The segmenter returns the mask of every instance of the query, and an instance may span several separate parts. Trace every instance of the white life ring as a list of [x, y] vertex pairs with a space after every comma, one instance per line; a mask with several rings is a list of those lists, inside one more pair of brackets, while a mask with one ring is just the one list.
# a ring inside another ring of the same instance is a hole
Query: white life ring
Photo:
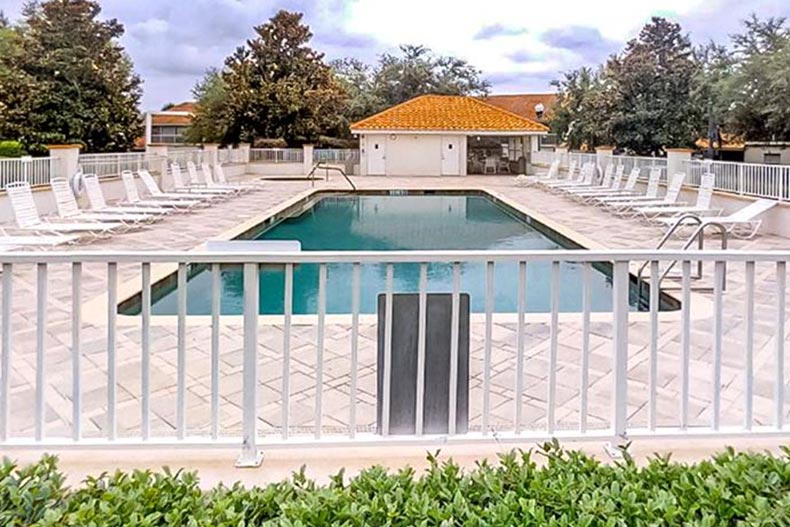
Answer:
[[84, 177], [82, 172], [78, 172], [72, 176], [70, 180], [70, 184], [72, 191], [76, 197], [82, 194], [84, 187]]

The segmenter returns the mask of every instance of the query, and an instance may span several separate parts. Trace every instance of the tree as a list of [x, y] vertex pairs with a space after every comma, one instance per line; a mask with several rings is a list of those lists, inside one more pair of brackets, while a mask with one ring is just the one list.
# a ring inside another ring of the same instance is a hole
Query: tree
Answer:
[[3, 11], [4, 10], [0, 10], [0, 29], [4, 29], [9, 27], [10, 25], [9, 19], [8, 19]]
[[763, 21], [753, 15], [743, 22], [745, 31], [732, 37], [734, 64], [729, 75], [720, 79], [716, 85], [723, 103], [727, 105], [725, 122], [728, 129], [748, 140], [790, 140], [790, 53], [790, 31], [784, 18], [770, 18]]
[[330, 63], [334, 74], [347, 96], [347, 103], [343, 113], [346, 126], [378, 112], [385, 108], [387, 104], [383, 98], [374, 88], [374, 71], [370, 66], [357, 59], [350, 58], [336, 60]]
[[608, 125], [607, 111], [604, 94], [602, 72], [595, 72], [589, 68], [584, 67], [577, 70], [565, 73], [562, 79], [552, 83], [558, 90], [558, 99], [552, 110], [550, 124], [553, 132], [560, 136], [563, 142], [573, 149], [592, 148], [598, 145], [612, 142], [611, 135]]
[[308, 26], [302, 24], [302, 14], [281, 10], [266, 23], [255, 28], [257, 36], [235, 51], [225, 62], [222, 78], [226, 86], [229, 119], [226, 137], [233, 142], [253, 140], [257, 137], [283, 138], [290, 143], [314, 141], [323, 133], [337, 134], [342, 126], [341, 112], [346, 96], [329, 67], [323, 61], [323, 56], [309, 46], [312, 35]]
[[0, 124], [1, 133], [19, 139], [30, 150], [41, 150], [44, 144], [56, 142], [81, 142], [87, 151], [117, 151], [130, 149], [142, 130], [142, 121], [138, 109], [141, 93], [139, 77], [133, 72], [131, 61], [117, 41], [125, 30], [116, 19], [97, 20], [101, 10], [98, 2], [91, 0], [50, 0], [27, 4], [23, 11], [24, 22], [19, 30], [19, 46], [23, 51], [13, 58], [0, 56], [0, 66], [10, 69], [12, 73], [0, 80], [0, 103], [11, 110]]
[[662, 154], [665, 147], [692, 146], [702, 131], [703, 116], [693, 97], [694, 85], [697, 67], [693, 59], [690, 39], [682, 31], [680, 25], [655, 16], [641, 31], [638, 38], [629, 42], [622, 54], [610, 58], [604, 70], [605, 84], [611, 95], [608, 115], [612, 138], [617, 145], [639, 154]]
[[192, 91], [197, 103], [197, 108], [190, 127], [186, 132], [186, 140], [190, 143], [219, 143], [226, 144], [232, 142], [233, 138], [228, 136], [229, 124], [234, 118], [228, 114], [228, 92], [221, 72], [211, 68], [195, 86]]

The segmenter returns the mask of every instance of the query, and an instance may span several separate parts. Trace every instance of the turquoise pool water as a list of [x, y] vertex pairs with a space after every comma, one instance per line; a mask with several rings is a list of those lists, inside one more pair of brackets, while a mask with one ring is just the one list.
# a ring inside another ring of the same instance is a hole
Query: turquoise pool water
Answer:
[[[341, 251], [446, 250], [484, 250], [513, 249], [552, 250], [577, 247], [544, 226], [523, 219], [515, 212], [483, 195], [355, 195], [324, 197], [308, 210], [268, 228], [261, 227], [246, 234], [246, 239], [299, 240], [304, 251], [333, 250]], [[351, 306], [351, 264], [332, 264], [327, 267], [327, 314], [349, 313]], [[528, 312], [548, 312], [550, 308], [551, 263], [529, 263], [527, 267], [526, 307]], [[294, 270], [293, 306], [295, 315], [317, 312], [318, 265], [299, 265]], [[190, 268], [187, 293], [188, 315], [210, 315], [211, 297], [211, 275], [204, 267]], [[495, 312], [515, 312], [517, 299], [517, 264], [503, 264], [495, 267]], [[261, 314], [277, 314], [283, 311], [284, 273], [282, 269], [263, 269], [260, 274], [260, 296]], [[560, 311], [581, 311], [582, 295], [582, 271], [581, 264], [561, 264]], [[385, 288], [385, 265], [363, 265], [361, 271], [361, 312], [374, 314], [376, 298]], [[470, 294], [472, 312], [483, 312], [485, 308], [485, 264], [462, 264], [461, 291]], [[242, 273], [238, 266], [222, 269], [222, 314], [241, 314], [243, 305]], [[592, 308], [597, 312], [611, 309], [611, 277], [604, 266], [591, 272]], [[176, 296], [172, 279], [159, 284], [154, 288], [152, 312], [156, 315], [176, 314]], [[414, 292], [418, 290], [419, 264], [399, 264], [394, 266], [394, 292]], [[428, 292], [450, 292], [452, 288], [452, 269], [450, 264], [430, 264], [428, 270]], [[139, 313], [139, 302], [133, 299], [122, 306], [121, 311], [127, 314]], [[632, 285], [631, 303], [634, 310], [643, 302]]]

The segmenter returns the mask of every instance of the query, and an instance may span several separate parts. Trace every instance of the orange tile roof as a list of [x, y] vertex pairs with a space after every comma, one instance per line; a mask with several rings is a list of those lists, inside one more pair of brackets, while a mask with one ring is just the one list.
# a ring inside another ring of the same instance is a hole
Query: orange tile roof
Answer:
[[548, 128], [541, 124], [473, 97], [437, 95], [423, 95], [404, 102], [351, 125], [352, 131], [381, 130], [446, 131], [507, 131], [530, 132], [547, 132]]
[[[527, 118], [533, 120], [541, 121], [546, 119], [557, 100], [557, 94], [553, 93], [536, 93], [532, 94], [524, 94], [490, 95], [481, 99], [490, 104]], [[537, 116], [535, 110], [536, 104], [542, 104], [544, 107], [544, 115], [540, 120]]]
[[164, 125], [189, 126], [192, 121], [192, 116], [178, 115], [169, 115], [165, 112], [189, 112], [190, 114], [194, 114], [196, 110], [196, 103], [192, 102], [184, 102], [173, 106], [162, 113], [155, 113], [152, 117], [152, 125]]
[[[741, 151], [745, 149], [745, 144], [742, 138], [735, 136], [734, 134], [722, 133], [721, 136], [722, 142], [714, 141], [714, 148], [719, 150], [730, 151]], [[709, 145], [709, 138], [699, 138], [694, 144], [700, 149], [708, 149]]]

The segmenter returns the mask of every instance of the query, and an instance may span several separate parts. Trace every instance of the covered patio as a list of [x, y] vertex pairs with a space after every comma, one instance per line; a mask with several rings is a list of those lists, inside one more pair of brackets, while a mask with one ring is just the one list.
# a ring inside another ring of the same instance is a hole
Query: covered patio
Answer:
[[528, 172], [529, 156], [532, 148], [530, 136], [494, 135], [476, 135], [467, 137], [467, 175], [493, 175], [524, 174]]

